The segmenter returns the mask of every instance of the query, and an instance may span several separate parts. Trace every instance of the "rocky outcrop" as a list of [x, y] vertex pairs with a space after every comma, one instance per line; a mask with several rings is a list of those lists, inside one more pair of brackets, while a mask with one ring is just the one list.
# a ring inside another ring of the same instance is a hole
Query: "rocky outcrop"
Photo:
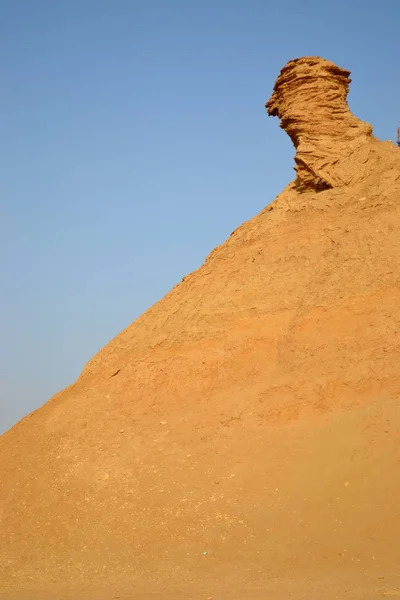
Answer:
[[398, 596], [400, 553], [400, 369], [400, 149], [371, 137], [371, 127], [355, 118], [345, 105], [349, 73], [324, 60], [305, 58], [288, 64], [279, 76], [268, 110], [279, 117], [297, 147], [298, 186], [292, 183], [263, 211], [236, 229], [222, 245], [213, 250], [204, 263], [102, 349], [88, 364], [77, 381], [0, 437], [0, 600], [71, 600], [227, 598], [232, 600], [291, 597], [309, 600]]
[[365, 174], [359, 167], [367, 161], [370, 156], [372, 138], [372, 126], [356, 118], [349, 109], [346, 100], [350, 82], [350, 72], [339, 67], [332, 62], [318, 57], [304, 57], [289, 61], [281, 71], [275, 84], [273, 93], [266, 105], [269, 116], [278, 116], [281, 121], [281, 126], [289, 135], [296, 149], [295, 157], [298, 186], [301, 191], [311, 189], [318, 191], [325, 189], [338, 187], [354, 182]]

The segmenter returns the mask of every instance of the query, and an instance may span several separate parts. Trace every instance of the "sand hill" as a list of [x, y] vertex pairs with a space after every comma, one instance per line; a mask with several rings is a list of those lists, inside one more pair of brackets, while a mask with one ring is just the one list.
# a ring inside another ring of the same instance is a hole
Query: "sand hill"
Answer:
[[307, 57], [289, 62], [281, 71], [266, 109], [279, 119], [296, 147], [296, 179], [261, 213], [234, 231], [229, 239], [209, 255], [204, 264], [107, 345], [86, 366], [78, 380], [0, 437], [0, 598], [24, 600], [233, 599], [342, 598], [371, 599], [400, 596], [400, 150], [394, 144], [374, 139], [371, 126], [355, 118], [346, 104], [350, 73], [321, 58]]

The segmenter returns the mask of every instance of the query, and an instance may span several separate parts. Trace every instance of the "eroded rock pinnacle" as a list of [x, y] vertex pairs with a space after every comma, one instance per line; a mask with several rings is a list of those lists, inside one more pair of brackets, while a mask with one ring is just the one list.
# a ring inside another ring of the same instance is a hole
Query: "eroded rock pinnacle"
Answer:
[[353, 182], [357, 177], [357, 163], [364, 164], [368, 159], [372, 138], [372, 126], [356, 118], [349, 109], [346, 101], [350, 82], [350, 72], [320, 57], [302, 57], [288, 62], [282, 70], [275, 84], [273, 93], [266, 105], [269, 115], [280, 117], [281, 126], [289, 135], [296, 149], [295, 157], [298, 187], [301, 191], [310, 189], [321, 190], [346, 185]]

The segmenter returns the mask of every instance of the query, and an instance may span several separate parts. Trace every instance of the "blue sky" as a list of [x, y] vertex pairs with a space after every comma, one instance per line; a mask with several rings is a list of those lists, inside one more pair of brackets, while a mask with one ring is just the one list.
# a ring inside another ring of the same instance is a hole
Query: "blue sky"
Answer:
[[359, 0], [316, 1], [220, 0], [0, 0], [1, 137], [0, 238], [2, 291], [0, 301], [0, 433], [77, 378], [85, 363], [107, 342], [168, 291], [187, 273], [200, 266], [208, 253], [245, 220], [260, 212], [293, 177], [293, 147], [275, 119], [267, 118], [264, 107], [281, 67], [290, 59], [305, 55], [320, 55], [352, 71], [353, 82], [348, 102], [357, 116], [372, 123], [379, 139], [394, 139], [399, 120], [400, 1], [391, 0], [369, 3]]

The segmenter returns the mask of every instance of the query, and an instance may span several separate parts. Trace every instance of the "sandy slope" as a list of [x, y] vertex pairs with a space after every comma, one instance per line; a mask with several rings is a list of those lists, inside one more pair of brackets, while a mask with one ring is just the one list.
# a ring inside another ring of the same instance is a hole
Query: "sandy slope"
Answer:
[[[0, 437], [0, 598], [24, 600], [169, 598], [179, 599], [338, 598], [371, 599], [400, 596], [400, 152], [393, 144], [376, 141], [371, 127], [356, 120], [346, 107], [348, 73], [321, 59], [306, 58], [286, 66], [277, 82], [268, 110], [280, 117], [297, 145], [297, 178], [268, 208], [240, 228], [207, 258], [205, 264], [100, 351], [85, 368], [79, 380]], [[300, 108], [308, 97], [307, 112], [314, 116], [310, 126]]]

